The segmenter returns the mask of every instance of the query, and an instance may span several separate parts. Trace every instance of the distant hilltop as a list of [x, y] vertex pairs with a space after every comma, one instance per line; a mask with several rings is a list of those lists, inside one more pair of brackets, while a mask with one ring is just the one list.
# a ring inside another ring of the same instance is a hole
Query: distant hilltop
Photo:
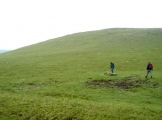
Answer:
[[0, 50], [0, 54], [6, 52], [10, 50], [8, 50]]

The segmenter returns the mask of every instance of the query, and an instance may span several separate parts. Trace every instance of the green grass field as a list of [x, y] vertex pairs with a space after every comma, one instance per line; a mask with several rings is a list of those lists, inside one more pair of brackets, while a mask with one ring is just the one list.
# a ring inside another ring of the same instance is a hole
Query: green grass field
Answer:
[[[128, 29], [124, 28], [120, 29], [115, 28], [96, 31], [79, 33], [73, 34], [50, 40], [15, 50], [1, 54], [0, 55], [0, 119], [5, 120], [162, 120], [162, 63], [162, 29]], [[146, 71], [146, 67], [148, 60], [154, 65], [153, 78], [145, 79]], [[106, 71], [110, 71], [109, 66], [111, 61], [115, 63], [115, 70], [116, 76], [103, 75]]]

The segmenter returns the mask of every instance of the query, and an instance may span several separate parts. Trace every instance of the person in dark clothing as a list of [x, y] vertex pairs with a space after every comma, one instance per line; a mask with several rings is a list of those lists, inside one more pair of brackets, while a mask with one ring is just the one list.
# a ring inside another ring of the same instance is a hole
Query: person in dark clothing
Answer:
[[110, 68], [112, 73], [114, 73], [115, 64], [112, 62], [110, 62]]
[[147, 70], [147, 72], [145, 77], [147, 78], [149, 74], [150, 74], [150, 75], [152, 79], [152, 74], [153, 66], [149, 61], [146, 68]]

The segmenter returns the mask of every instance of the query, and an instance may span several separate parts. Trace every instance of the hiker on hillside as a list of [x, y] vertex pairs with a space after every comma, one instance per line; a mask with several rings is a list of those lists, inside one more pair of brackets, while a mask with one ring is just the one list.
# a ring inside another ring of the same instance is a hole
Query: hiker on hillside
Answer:
[[148, 74], [149, 76], [149, 73], [152, 79], [152, 74], [153, 66], [149, 61], [146, 68], [147, 70], [147, 72], [145, 77], [147, 78]]
[[115, 64], [112, 62], [110, 62], [110, 67], [112, 74], [114, 72]]

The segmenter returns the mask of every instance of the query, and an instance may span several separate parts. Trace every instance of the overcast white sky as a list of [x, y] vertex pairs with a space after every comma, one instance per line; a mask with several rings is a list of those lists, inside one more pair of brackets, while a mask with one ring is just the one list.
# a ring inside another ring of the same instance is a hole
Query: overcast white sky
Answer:
[[162, 7], [161, 0], [1, 0], [0, 3], [0, 49], [16, 49], [25, 46], [43, 41], [54, 38], [74, 33], [88, 31], [97, 30], [109, 28], [117, 28], [115, 27], [121, 28], [125, 27], [130, 28], [162, 28]]

